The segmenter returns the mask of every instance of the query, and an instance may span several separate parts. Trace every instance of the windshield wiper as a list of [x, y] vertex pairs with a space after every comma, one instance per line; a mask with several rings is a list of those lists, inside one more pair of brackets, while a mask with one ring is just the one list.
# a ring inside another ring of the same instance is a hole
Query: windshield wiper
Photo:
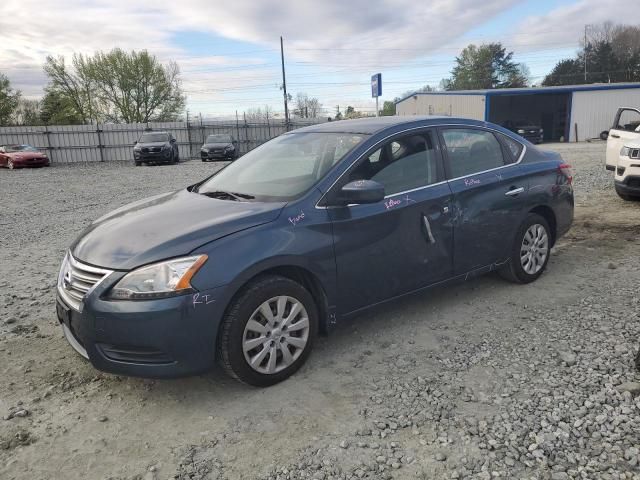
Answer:
[[247, 194], [233, 192], [219, 191], [214, 191], [212, 192], [199, 192], [200, 194], [214, 198], [223, 199], [236, 200], [234, 201], [250, 200], [255, 198], [254, 196]]

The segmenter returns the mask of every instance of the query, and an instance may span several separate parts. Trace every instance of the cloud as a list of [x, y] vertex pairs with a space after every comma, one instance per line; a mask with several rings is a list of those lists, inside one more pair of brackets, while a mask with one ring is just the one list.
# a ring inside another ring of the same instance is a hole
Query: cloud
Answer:
[[[617, 23], [624, 23], [629, 19], [640, 18], [640, 2], [625, 2], [623, 8], [615, 8], [615, 4], [598, 0], [580, 0], [574, 3], [568, 4], [564, 3], [560, 6], [543, 15], [537, 15], [526, 18], [513, 28], [513, 33], [518, 33], [513, 38], [513, 48], [528, 49], [534, 48], [539, 49], [546, 45], [567, 45], [574, 44], [583, 37], [585, 25], [594, 25], [609, 21]], [[624, 18], [619, 15], [623, 12]]]
[[[41, 69], [46, 55], [62, 55], [68, 58], [74, 53], [87, 53], [119, 47], [125, 49], [147, 49], [162, 60], [175, 59], [183, 70], [184, 86], [191, 102], [200, 103], [210, 100], [234, 102], [236, 92], [259, 92], [262, 84], [271, 93], [256, 95], [255, 102], [259, 104], [278, 98], [279, 67], [274, 59], [278, 54], [280, 34], [284, 37], [288, 65], [321, 75], [323, 67], [346, 80], [366, 80], [368, 72], [402, 70], [410, 61], [435, 53], [445, 53], [452, 56], [465, 35], [514, 5], [513, 0], [486, 0], [479, 2], [464, 0], [435, 0], [417, 3], [413, 0], [260, 0], [213, 1], [209, 0], [183, 0], [179, 2], [164, 0], [59, 0], [54, 2], [39, 0], [1, 0], [0, 5], [0, 30], [1, 34], [0, 63], [2, 70], [27, 97], [40, 95], [46, 79]], [[580, 36], [585, 23], [597, 23], [612, 18], [611, 7], [600, 0], [580, 0], [575, 3], [562, 5], [550, 13], [526, 18], [514, 28], [508, 41], [511, 50], [540, 49], [540, 45], [574, 44]], [[177, 45], [176, 40], [184, 32], [210, 33], [255, 45], [272, 53], [262, 56], [246, 53], [196, 56]], [[632, 18], [640, 13], [640, 3], [626, 3], [624, 16]], [[341, 87], [336, 87], [329, 96], [338, 97]]]

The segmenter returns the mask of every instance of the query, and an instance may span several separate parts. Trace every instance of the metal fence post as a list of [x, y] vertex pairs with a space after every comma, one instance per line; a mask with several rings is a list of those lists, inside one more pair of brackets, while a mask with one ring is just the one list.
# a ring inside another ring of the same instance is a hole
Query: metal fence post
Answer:
[[247, 145], [246, 151], [248, 152], [251, 150], [249, 142], [248, 130], [248, 126], [246, 118], [246, 112], [243, 112], [244, 125], [245, 141], [245, 142]]
[[190, 124], [189, 112], [187, 109], [186, 118], [186, 125], [188, 141], [189, 149], [189, 159], [193, 158], [193, 154], [192, 141], [191, 135]]
[[240, 135], [239, 124], [238, 113], [236, 109], [236, 132], [236, 139], [240, 148], [240, 152], [238, 153], [245, 153], [243, 152], [242, 151], [242, 146], [240, 140]]
[[102, 138], [101, 134], [102, 130], [101, 130], [99, 125], [96, 121], [96, 131], [98, 139], [98, 145], [100, 160], [100, 162], [104, 162], [104, 146], [102, 143]]
[[50, 139], [50, 132], [47, 125], [45, 125], [45, 133], [47, 144], [47, 152], [51, 162], [52, 159], [52, 149]]

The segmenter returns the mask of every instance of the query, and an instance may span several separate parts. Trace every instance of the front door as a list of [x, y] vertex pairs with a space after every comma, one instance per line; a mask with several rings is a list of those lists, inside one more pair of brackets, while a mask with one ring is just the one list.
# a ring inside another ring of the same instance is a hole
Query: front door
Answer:
[[400, 135], [382, 143], [377, 149], [354, 165], [334, 187], [339, 188], [351, 181], [366, 179], [374, 180], [384, 185], [386, 198], [380, 203], [329, 208], [333, 229], [339, 293], [339, 307], [342, 312], [348, 313], [439, 281], [451, 276], [452, 262], [453, 231], [449, 215], [450, 189], [444, 179], [441, 156], [433, 129], [416, 133]]
[[609, 131], [609, 135], [607, 140], [606, 159], [606, 166], [608, 170], [614, 170], [617, 165], [621, 149], [631, 140], [640, 140], [640, 111], [634, 108], [621, 108], [617, 112], [612, 129]]
[[523, 217], [529, 185], [526, 173], [516, 164], [524, 147], [510, 137], [481, 128], [459, 127], [449, 127], [440, 129], [447, 174], [453, 195], [452, 208], [455, 235], [454, 248], [454, 271], [457, 276], [505, 261], [510, 257], [514, 237]]

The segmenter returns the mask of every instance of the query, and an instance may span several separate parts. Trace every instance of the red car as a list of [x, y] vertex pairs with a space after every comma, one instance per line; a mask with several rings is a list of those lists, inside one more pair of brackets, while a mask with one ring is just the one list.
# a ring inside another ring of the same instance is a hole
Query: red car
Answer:
[[6, 167], [10, 169], [26, 167], [46, 167], [50, 166], [50, 161], [47, 155], [42, 153], [32, 146], [23, 144], [21, 145], [8, 145], [0, 146], [0, 167]]

